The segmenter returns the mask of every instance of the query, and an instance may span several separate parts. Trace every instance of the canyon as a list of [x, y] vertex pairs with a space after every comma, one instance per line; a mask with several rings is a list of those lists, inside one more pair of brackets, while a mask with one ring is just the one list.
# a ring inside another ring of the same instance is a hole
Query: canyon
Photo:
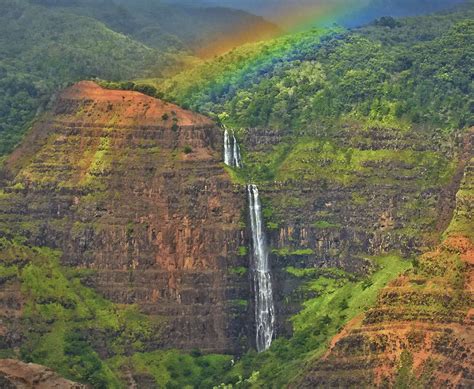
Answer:
[[[1, 171], [0, 220], [3, 239], [21, 242], [22, 250], [2, 242], [3, 263], [26, 269], [33, 258], [43, 256], [34, 247], [46, 247], [58, 253], [60, 266], [80, 273], [80, 283], [119, 308], [134, 307], [152, 323], [147, 335], [127, 344], [122, 353], [174, 349], [190, 352], [244, 355], [249, 349], [266, 350], [274, 338], [290, 338], [295, 333], [293, 317], [322, 293], [307, 286], [322, 274], [337, 281], [341, 274], [349, 280], [362, 280], [380, 269], [375, 257], [393, 255], [405, 265], [416, 260], [415, 270], [390, 275], [393, 281], [380, 292], [374, 307], [345, 324], [322, 359], [308, 362], [291, 387], [313, 387], [318, 385], [393, 384], [404, 362], [410, 374], [432, 376], [433, 359], [440, 367], [433, 383], [471, 385], [472, 298], [472, 240], [462, 231], [454, 231], [452, 226], [460, 223], [469, 227], [472, 204], [470, 195], [462, 195], [472, 189], [472, 132], [453, 137], [437, 134], [429, 144], [424, 140], [433, 134], [433, 128], [418, 126], [415, 132], [397, 128], [364, 128], [357, 123], [343, 124], [332, 130], [331, 137], [305, 133], [298, 137], [269, 128], [223, 129], [208, 118], [138, 92], [106, 89], [90, 81], [82, 81], [60, 92], [50, 104], [52, 108], [36, 122], [21, 145], [6, 160]], [[3, 349], [18, 350], [30, 334], [49, 332], [24, 317], [31, 312], [29, 293], [14, 274], [1, 276], [0, 313], [0, 338]], [[242, 180], [248, 167], [283, 149], [284, 159], [277, 167], [274, 179], [248, 186]], [[83, 335], [102, 359], [112, 358], [117, 354], [113, 340], [129, 330], [125, 327], [112, 331], [89, 328]], [[150, 376], [125, 372], [122, 380], [150, 386]], [[73, 303], [64, 298], [58, 303], [68, 310]], [[58, 302], [36, 299], [39, 306]], [[284, 148], [290, 136], [293, 149]], [[242, 168], [241, 147], [246, 161]], [[438, 244], [445, 229], [448, 235]]]

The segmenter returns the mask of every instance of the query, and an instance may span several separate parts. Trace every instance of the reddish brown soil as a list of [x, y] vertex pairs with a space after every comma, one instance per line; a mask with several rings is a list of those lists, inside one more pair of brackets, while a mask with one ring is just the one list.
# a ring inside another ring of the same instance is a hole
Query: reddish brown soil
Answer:
[[[83, 81], [75, 84], [61, 93], [60, 98], [63, 100], [82, 101], [87, 100], [91, 102], [89, 109], [85, 108], [80, 114], [83, 121], [90, 122], [97, 124], [106, 124], [110, 122], [115, 125], [137, 125], [144, 126], [148, 125], [157, 126], [171, 127], [176, 120], [179, 126], [191, 126], [212, 125], [211, 120], [204, 116], [185, 110], [178, 106], [134, 91], [111, 90], [103, 88], [91, 81]], [[164, 120], [163, 115], [168, 114], [168, 119]]]
[[[231, 353], [245, 346], [239, 340], [247, 330], [249, 313], [243, 309], [236, 311], [235, 300], [248, 299], [248, 279], [234, 274], [228, 270], [238, 267], [248, 267], [248, 259], [237, 254], [239, 247], [248, 245], [246, 234], [240, 222], [245, 209], [245, 191], [232, 183], [222, 164], [223, 133], [221, 129], [206, 117], [136, 92], [104, 89], [88, 80], [72, 86], [60, 94], [52, 105], [52, 111], [45, 114], [33, 127], [23, 142], [4, 164], [3, 178], [9, 195], [3, 198], [0, 214], [16, 234], [23, 235], [25, 222], [30, 232], [30, 243], [62, 249], [62, 265], [77, 268], [89, 268], [95, 271], [87, 283], [108, 299], [118, 304], [136, 304], [147, 315], [160, 318], [160, 331], [148, 344], [149, 348], [167, 347]], [[7, 326], [0, 331], [17, 335], [17, 326], [12, 318], [11, 297], [0, 295], [0, 324]], [[107, 350], [101, 344], [100, 355], [107, 355]]]

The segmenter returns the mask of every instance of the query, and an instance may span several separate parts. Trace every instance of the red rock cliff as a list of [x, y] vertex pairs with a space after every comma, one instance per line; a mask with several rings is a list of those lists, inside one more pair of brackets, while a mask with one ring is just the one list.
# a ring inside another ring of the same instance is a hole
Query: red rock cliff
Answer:
[[219, 128], [207, 118], [137, 92], [106, 90], [91, 82], [81, 82], [66, 90], [58, 97], [51, 112], [40, 122], [36, 124], [23, 144], [6, 162], [4, 185], [8, 194], [2, 200], [1, 217], [15, 232], [27, 236], [33, 244], [60, 248], [63, 252], [63, 265], [96, 270], [89, 283], [111, 301], [122, 303], [137, 303], [145, 313], [163, 318], [166, 323], [160, 346], [223, 352], [237, 350], [241, 345], [238, 338], [245, 338], [246, 309], [236, 309], [235, 300], [248, 298], [248, 283], [228, 270], [245, 264], [245, 260], [237, 255], [238, 247], [243, 244], [244, 235], [239, 224], [244, 207], [245, 195], [232, 185], [221, 164], [221, 133]]

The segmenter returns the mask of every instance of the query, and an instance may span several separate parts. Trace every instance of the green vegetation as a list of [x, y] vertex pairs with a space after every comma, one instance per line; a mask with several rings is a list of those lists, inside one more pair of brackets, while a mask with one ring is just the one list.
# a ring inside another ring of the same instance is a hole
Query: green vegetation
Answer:
[[137, 353], [130, 357], [114, 357], [106, 362], [115, 373], [119, 375], [128, 369], [140, 374], [146, 375], [154, 379], [160, 388], [178, 389], [183, 388], [212, 388], [215, 382], [219, 382], [220, 378], [230, 369], [232, 357], [221, 355], [202, 355], [199, 350], [194, 351], [189, 354], [184, 354], [175, 350], [169, 350], [163, 351], [159, 350], [154, 352], [142, 353]]
[[454, 167], [442, 154], [429, 151], [425, 152], [406, 150], [362, 150], [354, 148], [344, 148], [328, 140], [314, 140], [307, 138], [300, 138], [284, 161], [279, 167], [276, 178], [281, 181], [295, 180], [299, 179], [313, 181], [317, 179], [325, 179], [338, 182], [344, 185], [354, 184], [358, 180], [373, 180], [374, 184], [382, 182], [383, 178], [379, 177], [377, 173], [379, 167], [388, 164], [399, 165], [403, 162], [407, 166], [404, 178], [410, 176], [419, 181], [420, 188], [425, 188], [429, 185], [444, 183], [450, 177]]
[[[295, 48], [303, 48], [307, 51], [314, 50], [314, 45], [318, 43], [319, 38], [328, 31], [322, 30], [316, 30], [309, 33], [304, 33], [289, 35], [269, 41], [245, 45], [234, 50], [225, 55], [206, 62], [180, 74], [169, 80], [165, 81], [163, 87], [166, 97], [174, 100], [186, 107], [208, 113], [223, 113], [223, 109], [214, 109], [214, 103], [218, 100], [227, 100], [241, 90], [251, 85], [259, 82], [262, 74], [268, 74], [276, 66], [283, 66], [294, 54]], [[221, 115], [221, 117], [227, 117], [231, 124], [237, 124], [231, 112], [227, 111], [230, 115]], [[245, 104], [246, 98], [241, 104]], [[153, 79], [148, 81], [153, 83]]]
[[238, 255], [241, 256], [246, 256], [248, 252], [248, 248], [245, 246], [239, 246], [238, 251]]
[[340, 225], [328, 222], [329, 221], [324, 220], [320, 220], [313, 223], [313, 226], [318, 229], [337, 228], [341, 227], [340, 226]]
[[25, 338], [18, 356], [24, 360], [42, 364], [52, 367], [61, 374], [72, 379], [90, 384], [97, 388], [122, 387], [118, 377], [101, 359], [97, 350], [98, 345], [102, 342], [109, 351], [118, 354], [142, 351], [145, 343], [160, 335], [161, 319], [142, 315], [135, 306], [116, 306], [82, 284], [82, 278], [87, 277], [88, 272], [64, 268], [59, 265], [59, 252], [50, 249], [26, 246], [20, 238], [15, 240], [0, 238], [0, 276], [4, 282], [18, 280], [21, 284], [21, 292], [25, 299], [23, 310], [23, 334]]
[[239, 276], [243, 276], [247, 274], [248, 270], [247, 268], [240, 266], [242, 267], [236, 267], [229, 269], [229, 272], [232, 274]]
[[299, 373], [305, 362], [320, 357], [325, 351], [331, 338], [339, 332], [348, 321], [362, 313], [374, 304], [380, 290], [389, 282], [410, 268], [411, 262], [404, 260], [395, 254], [373, 258], [375, 270], [366, 280], [357, 280], [351, 275], [336, 269], [303, 269], [287, 268], [287, 271], [297, 277], [302, 277], [306, 280], [301, 289], [316, 296], [304, 302], [302, 311], [291, 318], [294, 334], [290, 339], [279, 338], [275, 340], [269, 350], [260, 354], [250, 352], [243, 356], [227, 375], [223, 383], [228, 384], [250, 380], [255, 383], [249, 387], [265, 387], [270, 381], [273, 387], [283, 387]]
[[285, 271], [295, 277], [300, 278], [309, 278], [324, 277], [337, 279], [338, 278], [344, 278], [348, 280], [356, 281], [358, 278], [340, 269], [336, 268], [297, 268], [290, 266], [286, 268], [285, 267]]
[[[171, 2], [143, 0], [105, 0], [99, 3], [92, 0], [33, 0], [37, 3], [63, 8], [72, 9], [74, 13], [97, 18], [113, 30], [132, 37], [136, 40], [162, 51], [171, 50], [181, 50], [186, 52], [207, 55], [215, 54], [214, 50], [225, 50], [229, 46], [238, 45], [248, 41], [266, 38], [278, 32], [278, 27], [254, 15], [239, 10], [223, 7], [209, 7], [208, 4], [202, 5], [185, 2]], [[232, 36], [239, 32], [243, 24], [252, 30], [252, 35]], [[231, 41], [229, 45], [221, 44], [215, 47], [215, 41], [223, 38]], [[211, 49], [206, 50], [209, 45]]]
[[[306, 285], [307, 290], [315, 292], [320, 296], [305, 302], [303, 310], [292, 319], [294, 326], [296, 332], [306, 332], [311, 331], [311, 322], [315, 316], [323, 317], [327, 316], [331, 318], [331, 322], [335, 331], [339, 330], [341, 326], [345, 323], [347, 318], [351, 318], [361, 313], [374, 304], [379, 290], [383, 288], [388, 282], [410, 267], [410, 262], [402, 259], [396, 255], [387, 255], [387, 256], [375, 258], [375, 263], [377, 270], [370, 278], [371, 284], [369, 287], [367, 280], [347, 282], [347, 279], [324, 277], [320, 277]], [[334, 312], [334, 306], [345, 307], [339, 312]]]
[[283, 248], [277, 249], [273, 249], [272, 252], [273, 253], [278, 256], [282, 257], [297, 256], [306, 256], [314, 254], [314, 251], [311, 249], [304, 249], [292, 250], [289, 248], [285, 247]]
[[185, 154], [189, 154], [193, 152], [193, 150], [191, 146], [187, 145], [185, 147], [184, 145], [183, 151]]
[[[159, 98], [163, 98], [163, 94], [157, 90], [154, 86], [147, 84], [142, 84], [130, 81], [121, 81], [116, 82], [108, 80], [97, 80], [98, 84], [104, 88], [108, 89], [119, 90], [126, 90], [139, 92], [152, 97]], [[171, 116], [167, 113], [162, 115], [162, 121], [167, 121]]]
[[345, 115], [372, 125], [405, 127], [410, 123], [428, 122], [447, 129], [460, 128], [472, 125], [474, 121], [470, 107], [472, 103], [472, 87], [469, 76], [473, 67], [474, 47], [473, 7], [471, 3], [457, 12], [403, 19], [393, 29], [377, 24], [347, 32], [316, 30], [282, 37], [269, 42], [243, 46], [225, 55], [178, 75], [165, 84], [163, 88], [166, 96], [182, 104], [206, 113], [220, 114], [226, 112], [227, 122], [238, 127], [268, 126], [279, 129], [291, 129], [300, 131]]

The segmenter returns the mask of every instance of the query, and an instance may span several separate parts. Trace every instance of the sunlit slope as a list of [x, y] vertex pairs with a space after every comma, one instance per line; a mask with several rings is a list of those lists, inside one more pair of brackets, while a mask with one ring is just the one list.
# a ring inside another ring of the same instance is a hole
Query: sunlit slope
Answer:
[[348, 115], [359, 120], [380, 122], [386, 125], [427, 122], [446, 128], [469, 126], [474, 121], [469, 106], [473, 88], [469, 78], [473, 67], [474, 8], [471, 3], [457, 12], [399, 20], [382, 19], [375, 25], [343, 33], [318, 30], [287, 36], [264, 43], [242, 47], [181, 74], [159, 86], [168, 97], [180, 103], [207, 113], [227, 113], [229, 122], [237, 126], [266, 126], [297, 129], [307, 128], [315, 123]]

